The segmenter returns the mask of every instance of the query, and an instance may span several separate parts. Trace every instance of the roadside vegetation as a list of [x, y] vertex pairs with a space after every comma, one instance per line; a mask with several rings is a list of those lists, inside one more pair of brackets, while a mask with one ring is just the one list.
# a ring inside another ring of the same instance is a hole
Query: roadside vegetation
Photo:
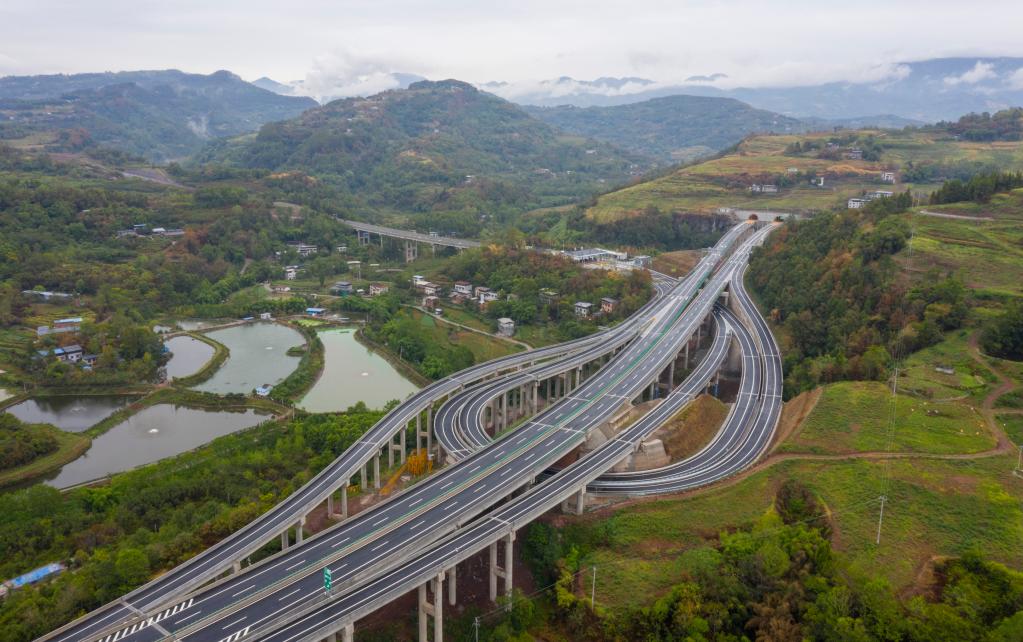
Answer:
[[[353, 443], [382, 416], [384, 411], [370, 411], [360, 404], [342, 413], [299, 417], [285, 422], [265, 422], [251, 429], [219, 438], [204, 447], [128, 472], [114, 475], [108, 485], [77, 489], [64, 494], [43, 484], [0, 495], [0, 576], [9, 577], [54, 560], [66, 563], [71, 570], [44, 584], [22, 588], [0, 603], [0, 642], [26, 642], [150, 580], [158, 572], [171, 568], [243, 526], [297, 488]], [[275, 541], [252, 557], [256, 560], [280, 548]]]

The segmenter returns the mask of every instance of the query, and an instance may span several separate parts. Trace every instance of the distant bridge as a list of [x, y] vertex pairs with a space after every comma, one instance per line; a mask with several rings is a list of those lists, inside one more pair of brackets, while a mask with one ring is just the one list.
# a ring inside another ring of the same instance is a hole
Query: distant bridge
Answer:
[[434, 250], [437, 246], [452, 247], [460, 250], [478, 247], [482, 244], [476, 241], [443, 236], [380, 226], [367, 223], [342, 219], [337, 219], [341, 222], [356, 230], [361, 244], [368, 244], [371, 234], [379, 235], [382, 243], [383, 236], [406, 241], [406, 261], [415, 260], [417, 254], [416, 244], [420, 243], [429, 244]]

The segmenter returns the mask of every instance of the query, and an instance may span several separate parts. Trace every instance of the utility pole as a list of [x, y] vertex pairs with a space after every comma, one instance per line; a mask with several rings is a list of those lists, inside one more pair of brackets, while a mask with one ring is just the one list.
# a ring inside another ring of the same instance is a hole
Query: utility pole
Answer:
[[876, 544], [879, 545], [880, 541], [881, 531], [884, 512], [884, 508], [886, 500], [886, 495], [881, 495], [880, 499], [881, 503], [880, 508], [879, 518], [876, 537]]
[[474, 619], [475, 642], [479, 642], [480, 617], [476, 616]]
[[595, 584], [597, 567], [594, 565], [592, 568], [591, 578], [592, 576], [591, 591], [591, 610], [595, 610]]
[[1015, 476], [1023, 477], [1023, 444], [1019, 448], [1019, 452], [1017, 466], [1013, 472]]

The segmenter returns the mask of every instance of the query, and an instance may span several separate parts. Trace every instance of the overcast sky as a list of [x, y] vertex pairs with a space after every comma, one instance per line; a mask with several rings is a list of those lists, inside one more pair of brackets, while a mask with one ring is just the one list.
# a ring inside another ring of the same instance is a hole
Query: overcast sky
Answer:
[[607, 0], [451, 0], [430, 2], [423, 0], [104, 0], [0, 0], [0, 75], [171, 68], [206, 73], [226, 68], [250, 80], [266, 75], [281, 81], [368, 78], [385, 71], [413, 72], [435, 79], [451, 77], [473, 82], [534, 80], [568, 75], [577, 78], [635, 75], [671, 83], [696, 74], [727, 73], [734, 82], [747, 85], [806, 84], [838, 79], [863, 80], [886, 74], [891, 62], [954, 55], [1023, 55], [1023, 3], [1018, 0], [858, 0], [854, 2], [826, 0], [631, 0], [614, 2]]

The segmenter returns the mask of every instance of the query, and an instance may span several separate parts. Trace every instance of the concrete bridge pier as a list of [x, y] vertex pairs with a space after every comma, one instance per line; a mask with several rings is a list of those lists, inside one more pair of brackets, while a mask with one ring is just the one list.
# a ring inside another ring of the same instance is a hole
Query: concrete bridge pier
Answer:
[[378, 490], [381, 488], [381, 480], [380, 482], [381, 469], [380, 465], [381, 453], [377, 451], [373, 459], [374, 467], [373, 478], [374, 484], [374, 488]]
[[489, 546], [490, 575], [489, 579], [490, 599], [496, 602], [498, 595], [498, 577], [503, 578], [504, 582], [503, 586], [505, 595], [509, 598], [508, 608], [510, 609], [513, 589], [513, 543], [516, 535], [513, 530], [504, 539], [504, 560], [503, 567], [498, 565], [498, 546], [500, 542], [494, 542]]
[[566, 514], [572, 514], [581, 515], [585, 512], [586, 496], [586, 489], [584, 485], [581, 489], [565, 500], [562, 504], [562, 512]]
[[448, 603], [451, 607], [456, 605], [456, 572], [457, 566], [453, 566], [447, 570], [448, 590]]
[[405, 262], [408, 263], [413, 262], [417, 258], [418, 254], [418, 245], [415, 241], [407, 240], [405, 242]]
[[[428, 581], [419, 587], [418, 592], [419, 614], [419, 642], [428, 642], [428, 631], [429, 617], [433, 617], [434, 642], [443, 642], [443, 604], [442, 589], [445, 572], [441, 572], [433, 579]], [[433, 603], [431, 604], [428, 599], [428, 584], [432, 590]]]
[[334, 509], [334, 492], [328, 495], [327, 500], [327, 509], [328, 517], [334, 519], [347, 519], [348, 515], [347, 483], [340, 488], [341, 506], [341, 513], [336, 513]]

